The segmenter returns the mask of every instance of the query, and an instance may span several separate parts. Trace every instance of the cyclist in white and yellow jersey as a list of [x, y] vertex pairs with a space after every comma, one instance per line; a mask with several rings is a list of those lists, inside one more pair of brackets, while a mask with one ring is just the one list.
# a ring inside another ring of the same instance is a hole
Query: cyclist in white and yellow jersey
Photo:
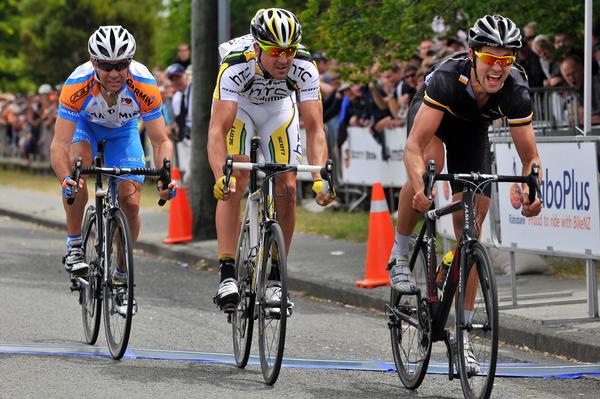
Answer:
[[[143, 120], [153, 147], [157, 168], [164, 158], [171, 159], [172, 147], [161, 112], [161, 96], [153, 76], [145, 66], [133, 60], [136, 44], [134, 37], [123, 26], [101, 26], [89, 37], [88, 46], [90, 60], [77, 68], [65, 82], [60, 95], [58, 116], [56, 121], [55, 134], [51, 146], [51, 164], [62, 186], [64, 207], [67, 219], [67, 251], [64, 261], [66, 270], [74, 275], [87, 275], [88, 268], [82, 248], [81, 225], [88, 194], [82, 177], [77, 188], [71, 174], [76, 159], [82, 156], [83, 166], [90, 166], [100, 140], [106, 140], [104, 153], [105, 165], [132, 168], [145, 167], [144, 154], [137, 126], [139, 117]], [[135, 242], [140, 228], [139, 207], [143, 177], [135, 175], [119, 182], [119, 203], [127, 218]], [[164, 188], [159, 194], [165, 200], [175, 195], [175, 183], [171, 182], [168, 189]], [[73, 206], [67, 206], [66, 199], [75, 196]]]
[[[322, 106], [319, 87], [319, 75], [309, 53], [300, 44], [302, 32], [300, 23], [295, 15], [287, 10], [272, 8], [259, 10], [251, 21], [251, 34], [233, 40], [220, 46], [220, 53], [227, 53], [222, 61], [213, 98], [212, 112], [208, 136], [208, 151], [210, 164], [216, 180], [214, 188], [215, 196], [219, 200], [216, 213], [216, 223], [220, 264], [221, 280], [214, 302], [223, 310], [229, 310], [236, 306], [239, 300], [238, 288], [235, 278], [235, 254], [240, 222], [240, 201], [247, 186], [248, 173], [237, 172], [231, 180], [229, 195], [223, 195], [224, 184], [223, 167], [227, 154], [233, 154], [236, 161], [249, 161], [250, 139], [257, 134], [261, 137], [261, 150], [267, 162], [296, 164], [302, 161], [302, 149], [299, 134], [299, 112], [305, 127], [309, 164], [325, 165], [327, 157], [327, 147], [323, 125]], [[281, 176], [278, 186], [277, 209], [286, 244], [286, 252], [289, 251], [295, 224], [296, 188], [296, 176], [289, 172]], [[317, 194], [315, 202], [324, 206], [331, 201], [330, 194], [321, 194], [322, 178], [315, 174], [313, 188]], [[276, 302], [280, 297], [280, 288], [275, 283], [269, 285], [267, 296]], [[276, 280], [276, 276], [270, 276], [270, 280]]]

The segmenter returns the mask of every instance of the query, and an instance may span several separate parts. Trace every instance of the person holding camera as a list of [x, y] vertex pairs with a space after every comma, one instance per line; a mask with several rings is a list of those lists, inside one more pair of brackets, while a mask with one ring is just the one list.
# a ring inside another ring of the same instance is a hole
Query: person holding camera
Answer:
[[191, 139], [190, 135], [192, 123], [192, 83], [188, 76], [184, 67], [180, 63], [176, 63], [169, 66], [166, 71], [166, 76], [170, 80], [175, 91], [172, 100], [172, 105], [175, 118], [175, 128], [173, 134], [173, 140], [176, 144], [175, 149], [176, 161], [181, 173], [185, 185], [189, 180], [189, 176], [191, 169], [190, 158], [191, 160]]

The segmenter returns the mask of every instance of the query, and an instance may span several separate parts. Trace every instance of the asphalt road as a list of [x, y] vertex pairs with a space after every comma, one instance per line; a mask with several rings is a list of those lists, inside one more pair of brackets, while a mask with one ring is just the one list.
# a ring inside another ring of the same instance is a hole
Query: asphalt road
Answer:
[[[415, 394], [403, 389], [395, 373], [284, 368], [275, 387], [264, 386], [259, 366], [249, 366], [243, 371], [229, 364], [167, 360], [127, 359], [116, 361], [106, 357], [43, 355], [0, 354], [0, 398], [44, 397], [53, 398], [83, 396], [87, 398], [104, 397], [130, 398], [169, 397], [185, 398], [194, 397], [279, 397], [318, 398], [377, 397], [462, 398], [459, 380], [449, 381], [446, 376], [427, 375], [420, 389]], [[80, 311], [75, 294], [69, 293], [67, 277], [59, 261], [65, 246], [62, 232], [1, 217], [0, 223], [0, 344], [81, 345], [83, 341]], [[231, 328], [223, 314], [218, 313], [211, 300], [217, 283], [217, 273], [180, 267], [178, 262], [147, 256], [136, 251], [136, 296], [140, 310], [135, 317], [129, 347], [138, 349], [181, 350], [224, 353], [232, 353]], [[289, 323], [285, 356], [290, 358], [356, 360], [374, 359], [392, 361], [388, 330], [382, 314], [304, 298], [299, 293], [294, 296], [295, 312]], [[576, 379], [497, 378], [492, 397], [503, 398], [563, 398], [600, 397], [600, 379], [588, 377]], [[500, 349], [500, 362], [566, 363], [568, 361], [504, 345]], [[441, 361], [445, 358], [443, 345], [435, 344], [433, 361]], [[106, 347], [102, 329], [96, 347]], [[255, 339], [252, 354], [257, 354], [258, 346]]]

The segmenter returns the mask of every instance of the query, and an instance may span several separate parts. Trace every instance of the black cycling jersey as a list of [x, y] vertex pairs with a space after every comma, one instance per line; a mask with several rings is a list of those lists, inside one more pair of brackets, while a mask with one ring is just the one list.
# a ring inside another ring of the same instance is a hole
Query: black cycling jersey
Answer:
[[[533, 116], [526, 74], [518, 65], [511, 67], [510, 74], [500, 91], [492, 95], [482, 109], [478, 107], [473, 90], [469, 82], [472, 63], [465, 51], [451, 55], [432, 68], [426, 77], [423, 87], [418, 91], [410, 105], [407, 120], [408, 133], [412, 127], [417, 112], [422, 103], [434, 108], [443, 111], [444, 115], [436, 134], [446, 144], [447, 166], [449, 173], [456, 173], [476, 171], [491, 174], [490, 147], [488, 136], [488, 129], [492, 120], [506, 117], [510, 127], [524, 126], [530, 124]], [[461, 192], [463, 188], [462, 183], [452, 183], [452, 192]], [[484, 192], [486, 196], [490, 195], [489, 184]]]
[[532, 117], [532, 108], [529, 93], [529, 88], [524, 71], [517, 64], [511, 67], [510, 74], [499, 92], [492, 95], [485, 106], [479, 109], [471, 86], [469, 82], [472, 64], [466, 52], [460, 52], [452, 55], [445, 59], [426, 76], [424, 85], [421, 91], [426, 104], [432, 107], [448, 113], [458, 118], [473, 122], [489, 122], [506, 116], [509, 126], [521, 126], [531, 123]]

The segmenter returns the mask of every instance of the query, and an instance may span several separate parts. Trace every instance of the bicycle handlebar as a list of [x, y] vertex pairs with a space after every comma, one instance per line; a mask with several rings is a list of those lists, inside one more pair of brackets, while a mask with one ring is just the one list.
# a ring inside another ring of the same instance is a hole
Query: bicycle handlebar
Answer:
[[322, 178], [327, 181], [329, 188], [328, 190], [332, 198], [337, 197], [333, 183], [333, 161], [330, 159], [327, 160], [325, 166], [311, 165], [295, 165], [271, 163], [234, 162], [232, 156], [228, 154], [223, 170], [225, 176], [224, 183], [224, 194], [229, 193], [229, 183], [233, 170], [259, 170], [267, 173], [271, 173], [292, 171], [302, 173], [319, 173]]
[[[82, 167], [82, 160], [80, 156], [76, 162], [73, 171], [73, 179], [77, 183], [75, 187], [77, 187], [81, 175], [89, 175], [104, 174], [116, 176], [136, 175], [153, 176], [157, 176], [163, 184], [163, 188], [168, 186], [171, 180], [170, 165], [170, 161], [166, 157], [163, 161], [163, 166], [160, 168], [131, 168], [109, 167], [98, 167], [94, 166], [88, 167]], [[67, 200], [68, 205], [71, 205], [74, 201], [75, 197], [69, 197]], [[158, 206], [163, 206], [167, 202], [161, 198], [158, 202]]]
[[424, 192], [426, 196], [430, 199], [434, 182], [437, 180], [444, 181], [452, 181], [461, 180], [474, 183], [477, 182], [502, 182], [525, 183], [529, 186], [529, 194], [528, 199], [531, 204], [535, 201], [536, 195], [540, 195], [539, 174], [539, 165], [534, 163], [530, 174], [525, 176], [507, 175], [500, 175], [484, 174], [476, 172], [466, 173], [444, 174], [435, 174], [435, 161], [431, 159], [428, 163], [428, 169], [423, 175], [423, 180], [425, 185]]

